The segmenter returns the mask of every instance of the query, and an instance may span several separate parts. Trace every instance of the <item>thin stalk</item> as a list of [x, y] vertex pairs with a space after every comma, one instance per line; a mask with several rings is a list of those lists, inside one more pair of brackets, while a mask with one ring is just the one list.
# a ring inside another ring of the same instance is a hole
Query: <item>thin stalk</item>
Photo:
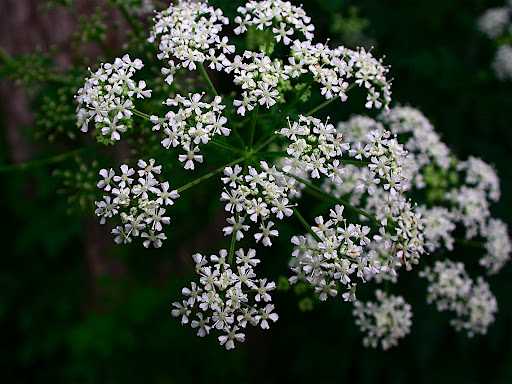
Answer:
[[132, 109], [131, 112], [135, 115], [147, 120], [151, 120], [150, 119], [151, 116], [141, 111], [135, 110], [137, 109]]
[[371, 221], [373, 225], [379, 226], [378, 220], [371, 214], [362, 209], [352, 206], [347, 200], [333, 196], [327, 193], [312, 183], [300, 177], [283, 171], [284, 173], [300, 182], [309, 188], [315, 191], [321, 195], [331, 200], [339, 203], [358, 214], [367, 218]]
[[[229, 251], [228, 256], [228, 262], [231, 266], [232, 264], [233, 259], [234, 255], [234, 252], [236, 240], [236, 236], [237, 230], [236, 231], [234, 227], [233, 230], [231, 238]], [[238, 218], [238, 214], [236, 214], [236, 220], [238, 223], [239, 216]]]
[[259, 106], [256, 106], [253, 113], [251, 124], [250, 138], [249, 145], [251, 149], [253, 148], [254, 138], [257, 120], [258, 114]]
[[140, 36], [143, 32], [143, 30], [140, 24], [133, 16], [129, 11], [125, 4], [119, 4], [118, 8], [125, 20], [129, 25], [132, 29], [135, 34]]
[[204, 181], [210, 178], [223, 171], [225, 167], [231, 166], [244, 160], [246, 156], [242, 156], [242, 157], [236, 159], [231, 162], [219, 167], [212, 171], [186, 184], [177, 189], [177, 193], [181, 193], [189, 189], [194, 186], [199, 184]]
[[316, 241], [320, 242], [322, 241], [318, 235], [313, 231], [311, 227], [305, 219], [295, 207], [293, 209], [294, 214], [301, 223], [306, 230], [314, 237]]
[[256, 154], [257, 156], [266, 157], [285, 157], [290, 156], [284, 151], [271, 151], [267, 152], [257, 152]]
[[217, 147], [222, 148], [231, 152], [236, 153], [244, 153], [244, 151], [234, 147], [228, 144], [220, 142], [214, 139], [212, 139], [208, 142], [211, 143], [217, 146]]
[[277, 138], [278, 137], [274, 134], [272, 134], [260, 144], [258, 144], [256, 148], [253, 151], [253, 153], [258, 153], [263, 148], [267, 145], [269, 144]]
[[357, 160], [347, 159], [343, 159], [342, 158], [341, 163], [355, 165], [355, 166], [364, 167], [371, 163], [370, 162], [366, 160]]
[[23, 171], [42, 166], [57, 163], [65, 160], [84, 151], [89, 148], [83, 148], [74, 150], [51, 157], [48, 158], [35, 160], [17, 164], [0, 166], [0, 173], [14, 172], [19, 171]]
[[199, 68], [203, 77], [208, 84], [211, 90], [214, 94], [216, 96], [218, 96], [219, 95], [205, 68], [203, 63], [199, 63]]
[[304, 115], [306, 116], [310, 116], [321, 110], [329, 105], [337, 99], [337, 97], [333, 97], [333, 98], [327, 100], [322, 103], [309, 111]]
[[[308, 112], [307, 111], [306, 116], [310, 116], [324, 108], [331, 104], [331, 103], [337, 99], [338, 99], [338, 97], [334, 97], [332, 98], [327, 100], [319, 105]], [[347, 93], [357, 84], [353, 83], [345, 90], [345, 93]]]
[[464, 246], [472, 247], [481, 249], [485, 247], [484, 243], [477, 241], [473, 240], [461, 239], [457, 238], [456, 237], [455, 242]]
[[9, 53], [6, 52], [1, 46], [0, 48], [0, 63], [4, 62], [7, 63], [11, 62], [12, 60], [12, 58]]

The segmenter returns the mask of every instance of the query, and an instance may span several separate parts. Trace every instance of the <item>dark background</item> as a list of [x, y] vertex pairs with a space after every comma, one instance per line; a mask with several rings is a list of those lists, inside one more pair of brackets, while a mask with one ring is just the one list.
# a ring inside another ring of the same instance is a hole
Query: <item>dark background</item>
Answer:
[[[216, 195], [218, 187], [214, 181], [182, 199], [174, 212], [175, 224], [164, 249], [149, 252], [136, 245], [115, 248], [93, 217], [67, 212], [69, 205], [51, 174], [52, 167], [0, 174], [0, 211], [2, 215], [0, 270], [0, 381], [7, 383], [202, 383], [303, 382], [326, 383], [512, 383], [512, 344], [511, 267], [488, 280], [501, 308], [487, 336], [469, 339], [448, 326], [449, 318], [425, 303], [425, 285], [412, 271], [392, 289], [413, 305], [414, 322], [411, 334], [396, 348], [385, 353], [361, 347], [361, 336], [353, 322], [350, 306], [335, 299], [315, 306], [314, 311], [300, 312], [296, 293], [289, 291], [275, 295], [281, 319], [268, 331], [250, 330], [246, 343], [230, 353], [223, 350], [212, 337], [201, 339], [170, 316], [170, 302], [179, 297], [179, 291], [193, 271], [189, 257], [195, 251], [206, 252], [225, 245], [219, 232], [223, 222]], [[345, 15], [353, 4], [369, 23], [364, 33], [375, 45], [374, 51], [391, 66], [394, 102], [416, 106], [426, 114], [455, 154], [463, 159], [472, 154], [494, 164], [502, 180], [502, 198], [492, 211], [510, 225], [511, 210], [512, 150], [512, 83], [497, 81], [489, 68], [496, 47], [476, 30], [476, 19], [489, 7], [503, 5], [499, 1], [467, 0], [308, 1], [304, 4], [318, 30], [317, 40], [323, 41], [330, 36], [342, 40], [335, 25], [336, 15]], [[55, 46], [63, 47], [55, 57], [60, 66], [70, 65], [66, 49], [66, 39], [72, 33], [76, 20], [64, 8], [42, 13], [36, 0], [0, 0], [0, 46], [12, 55]], [[5, 165], [43, 157], [48, 146], [32, 139], [32, 110], [38, 107], [24, 90], [8, 80], [0, 82], [0, 157]], [[268, 274], [275, 278], [285, 273], [290, 247], [284, 243], [265, 253]], [[477, 258], [473, 250], [461, 249], [448, 256], [466, 261]], [[85, 16], [101, 1], [82, 1], [78, 11]], [[238, 2], [220, 0], [211, 2], [233, 12]], [[122, 31], [108, 39], [111, 47], [119, 47], [123, 35]], [[354, 110], [331, 111], [339, 118], [347, 118]], [[294, 228], [283, 227], [283, 237]], [[120, 16], [113, 12], [112, 21]]]

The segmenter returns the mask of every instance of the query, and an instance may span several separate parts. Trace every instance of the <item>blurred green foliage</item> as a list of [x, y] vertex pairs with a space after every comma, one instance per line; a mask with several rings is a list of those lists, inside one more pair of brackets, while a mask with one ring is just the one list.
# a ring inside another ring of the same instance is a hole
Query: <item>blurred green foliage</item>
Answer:
[[[212, 180], [184, 196], [173, 209], [174, 224], [164, 249], [144, 250], [137, 245], [115, 248], [90, 234], [93, 197], [72, 199], [73, 179], [91, 195], [92, 168], [70, 158], [64, 171], [54, 164], [1, 175], [0, 201], [5, 227], [0, 233], [2, 248], [0, 279], [1, 378], [4, 383], [253, 383], [309, 382], [320, 383], [508, 383], [512, 382], [512, 307], [510, 300], [511, 267], [489, 281], [501, 309], [487, 336], [468, 339], [450, 329], [447, 317], [425, 303], [425, 287], [414, 272], [404, 275], [396, 289], [413, 305], [414, 325], [411, 335], [397, 348], [385, 353], [363, 348], [348, 305], [341, 302], [316, 303], [303, 288], [290, 289], [283, 279], [291, 246], [282, 244], [266, 251], [266, 273], [280, 281], [277, 302], [281, 319], [271, 331], [251, 330], [247, 343], [233, 352], [225, 352], [212, 338], [200, 339], [170, 316], [170, 304], [192, 271], [189, 257], [193, 251], [207, 252], [224, 245], [220, 231], [216, 181]], [[351, 1], [311, 0], [304, 5], [317, 27], [317, 40], [364, 44], [373, 41], [377, 55], [385, 54], [394, 80], [394, 100], [420, 108], [430, 118], [446, 142], [461, 159], [472, 153], [494, 164], [502, 178], [503, 197], [496, 212], [510, 224], [512, 169], [509, 165], [512, 151], [512, 84], [496, 81], [490, 69], [494, 48], [475, 28], [476, 19], [484, 10], [500, 2], [479, 0], [459, 2], [440, 0]], [[54, 70], [47, 55], [25, 55], [4, 63], [0, 72], [31, 86], [42, 84], [33, 107], [39, 122], [47, 110], [57, 111], [61, 119], [26, 131], [27, 137], [56, 138], [74, 148], [77, 129], [71, 120], [74, 109], [72, 96], [85, 72], [86, 65], [64, 78]], [[82, 16], [86, 21], [77, 32], [80, 41], [104, 41], [109, 25], [100, 12]], [[102, 260], [123, 266], [122, 273], [94, 276], [88, 251], [97, 246]], [[337, 120], [361, 111], [354, 104], [324, 112]], [[143, 39], [130, 38], [128, 52], [142, 56], [146, 45]], [[211, 0], [231, 17], [240, 1]], [[450, 258], [476, 259], [475, 250], [463, 249]], [[5, 163], [11, 150], [1, 135], [0, 159]], [[171, 180], [185, 180], [183, 169], [170, 169]], [[308, 202], [310, 218], [326, 207]], [[293, 222], [279, 228], [284, 237], [294, 233]], [[55, 154], [55, 148], [41, 144], [41, 156]], [[86, 163], [99, 167], [106, 153]], [[10, 116], [3, 115], [0, 124], [3, 129]], [[151, 148], [150, 133], [142, 132], [148, 139], [147, 148]], [[64, 187], [66, 194], [56, 193]], [[164, 85], [150, 84], [153, 89]]]

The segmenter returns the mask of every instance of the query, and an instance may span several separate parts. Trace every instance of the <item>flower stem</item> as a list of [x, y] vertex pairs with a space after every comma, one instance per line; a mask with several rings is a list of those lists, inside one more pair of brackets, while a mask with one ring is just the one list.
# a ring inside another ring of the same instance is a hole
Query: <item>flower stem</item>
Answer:
[[250, 138], [249, 145], [252, 150], [253, 147], [255, 130], [257, 121], [258, 113], [259, 106], [256, 106], [253, 113], [251, 124]]
[[305, 219], [297, 209], [295, 206], [293, 209], [294, 214], [301, 223], [306, 230], [314, 237], [316, 241], [320, 242], [322, 241], [319, 236], [315, 233]]
[[243, 156], [241, 157], [236, 159], [232, 161], [231, 162], [219, 167], [212, 171], [186, 184], [177, 189], [177, 193], [181, 193], [202, 182], [210, 178], [223, 171], [225, 167], [231, 166], [235, 164], [243, 161], [246, 157], [247, 156]]
[[[232, 264], [233, 259], [234, 255], [234, 252], [236, 240], [236, 236], [237, 230], [236, 231], [233, 227], [233, 230], [231, 238], [229, 251], [228, 256], [228, 262], [231, 266]], [[239, 218], [237, 213], [236, 216], [236, 220], [238, 223]]]
[[254, 149], [253, 153], [257, 153], [261, 151], [261, 149], [262, 149], [276, 139], [278, 137], [274, 134], [272, 134], [260, 144], [259, 143], [255, 149]]
[[338, 98], [334, 97], [332, 98], [327, 100], [322, 103], [309, 111], [309, 112], [306, 113], [305, 116], [310, 116], [321, 110], [331, 104], [331, 103]]
[[244, 151], [236, 148], [226, 143], [220, 142], [214, 139], [212, 139], [208, 142], [211, 143], [217, 146], [217, 147], [222, 148], [231, 152], [236, 153], [245, 153]]
[[358, 214], [367, 218], [371, 221], [374, 226], [380, 226], [378, 220], [371, 214], [362, 209], [352, 206], [347, 200], [333, 196], [327, 193], [312, 183], [300, 177], [283, 171], [287, 175], [295, 179], [303, 184], [307, 187], [313, 190], [319, 194], [331, 200], [339, 203]]
[[135, 115], [147, 120], [150, 120], [150, 115], [147, 114], [141, 111], [135, 110], [137, 109], [132, 109], [131, 112]]
[[216, 96], [218, 96], [219, 95], [205, 68], [203, 63], [199, 63], [199, 68], [203, 77], [208, 84], [211, 90], [214, 94]]
[[455, 238], [455, 242], [464, 246], [476, 248], [480, 248], [480, 249], [485, 247], [484, 243], [478, 241], [472, 240]]
[[48, 158], [35, 160], [17, 164], [0, 166], [0, 173], [9, 172], [23, 171], [45, 165], [56, 163], [63, 161], [88, 149], [89, 148], [82, 148], [67, 152]]
[[135, 34], [140, 36], [143, 32], [143, 30], [139, 23], [130, 13], [126, 5], [122, 4], [119, 4], [118, 8], [123, 17], [132, 29]]

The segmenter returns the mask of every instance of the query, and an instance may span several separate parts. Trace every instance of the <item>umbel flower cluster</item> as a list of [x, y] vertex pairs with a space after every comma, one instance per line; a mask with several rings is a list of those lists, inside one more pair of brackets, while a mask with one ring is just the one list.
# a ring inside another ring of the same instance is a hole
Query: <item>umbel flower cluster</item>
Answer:
[[512, 80], [512, 1], [509, 0], [504, 6], [489, 9], [482, 15], [478, 21], [478, 26], [481, 32], [485, 34], [490, 39], [494, 40], [498, 46], [492, 66], [497, 77], [502, 80]]
[[[481, 246], [482, 255], [475, 265], [494, 275], [509, 261], [511, 248], [507, 225], [491, 215], [492, 204], [500, 198], [499, 180], [493, 168], [475, 156], [461, 162], [452, 154], [426, 118], [416, 109], [401, 106], [390, 109], [391, 85], [387, 78], [388, 69], [367, 50], [328, 46], [314, 41], [314, 25], [303, 9], [285, 0], [249, 1], [239, 9], [232, 26], [223, 12], [204, 1], [180, 1], [155, 14], [147, 43], [158, 53], [152, 61], [147, 54], [148, 72], [162, 75], [146, 79], [156, 91], [147, 91], [143, 79], [137, 83], [132, 78], [144, 65], [126, 55], [100, 67], [77, 93], [77, 122], [84, 132], [94, 125], [96, 141], [106, 145], [126, 139], [123, 144], [129, 146], [151, 137], [151, 157], [166, 159], [161, 165], [145, 158], [143, 147], [137, 149], [138, 171], [123, 163], [119, 173], [108, 167], [101, 170], [98, 186], [104, 196], [96, 202], [96, 214], [102, 223], [119, 219], [112, 230], [116, 243], [130, 243], [133, 237], [141, 237], [144, 247], [162, 247], [167, 237], [164, 229], [173, 223], [167, 209], [184, 193], [208, 179], [218, 177], [218, 190], [212, 194], [223, 204], [227, 224], [221, 229], [229, 245], [207, 258], [203, 250], [193, 255], [197, 279], [182, 290], [183, 298], [172, 304], [171, 313], [203, 337], [215, 334], [219, 343], [229, 350], [245, 340], [248, 325], [265, 329], [278, 320], [278, 309], [270, 296], [277, 287], [270, 277], [260, 276], [255, 267], [261, 263], [272, 263], [281, 251], [270, 258], [256, 258], [256, 247], [288, 246], [290, 250], [288, 283], [303, 285], [313, 301], [334, 298], [351, 306], [366, 346], [391, 348], [411, 330], [412, 309], [404, 297], [390, 293], [401, 274], [421, 268], [429, 284], [428, 301], [454, 313], [453, 325], [472, 334], [485, 332], [496, 316], [496, 302], [482, 276], [474, 279], [458, 269], [461, 285], [454, 282], [447, 292], [445, 278], [456, 262], [441, 260], [432, 268], [426, 255], [471, 243]], [[363, 94], [365, 108], [381, 110], [377, 117], [355, 116], [341, 123], [315, 116], [330, 104], [344, 105], [353, 90]], [[330, 204], [326, 211], [310, 221], [301, 212], [304, 193]], [[188, 174], [200, 174], [175, 190], [163, 179], [179, 166], [185, 168]], [[281, 221], [302, 225], [291, 238], [283, 239]], [[364, 302], [365, 293], [374, 287], [376, 301]], [[182, 91], [187, 79], [194, 79], [196, 85]], [[216, 148], [219, 156], [203, 156]], [[225, 163], [211, 165], [224, 155]]]
[[99, 173], [101, 179], [96, 186], [105, 193], [102, 200], [96, 202], [96, 214], [100, 219], [101, 225], [115, 216], [120, 216], [121, 223], [112, 230], [115, 243], [130, 243], [133, 237], [141, 237], [145, 248], [151, 246], [158, 248], [162, 246], [162, 241], [167, 238], [163, 231], [164, 225], [170, 224], [170, 217], [166, 216], [166, 207], [172, 205], [179, 196], [177, 190], [171, 190], [168, 182], [161, 182], [155, 177], [161, 173], [161, 165], [156, 165], [154, 159], [150, 159], [147, 163], [143, 160], [139, 160], [137, 165], [140, 170], [136, 171], [125, 164], [121, 165], [119, 175], [112, 169], [101, 169]]
[[412, 311], [411, 306], [404, 301], [403, 297], [389, 295], [379, 289], [375, 291], [376, 302], [370, 302], [364, 303], [357, 301], [354, 305], [354, 315], [356, 319], [356, 323], [366, 335], [363, 340], [363, 345], [375, 348], [380, 343], [384, 351], [397, 344], [399, 339], [405, 337], [410, 331], [412, 323]]
[[254, 249], [249, 249], [246, 253], [243, 248], [235, 252], [236, 257], [234, 266], [232, 260], [228, 260], [228, 251], [224, 249], [217, 255], [212, 255], [208, 258], [200, 254], [193, 255], [197, 273], [199, 277], [199, 284], [192, 282], [190, 287], [183, 288], [182, 293], [184, 297], [183, 301], [173, 303], [172, 315], [181, 318], [181, 324], [189, 324], [192, 328], [197, 329], [197, 335], [203, 337], [216, 330], [222, 334], [218, 338], [219, 343], [229, 350], [235, 348], [235, 342], [243, 342], [245, 338], [245, 329], [249, 326], [258, 326], [262, 329], [269, 329], [270, 324], [278, 320], [278, 316], [274, 311], [275, 307], [272, 303], [271, 293], [276, 287], [275, 283], [264, 278], [257, 278], [254, 269], [260, 262]]

